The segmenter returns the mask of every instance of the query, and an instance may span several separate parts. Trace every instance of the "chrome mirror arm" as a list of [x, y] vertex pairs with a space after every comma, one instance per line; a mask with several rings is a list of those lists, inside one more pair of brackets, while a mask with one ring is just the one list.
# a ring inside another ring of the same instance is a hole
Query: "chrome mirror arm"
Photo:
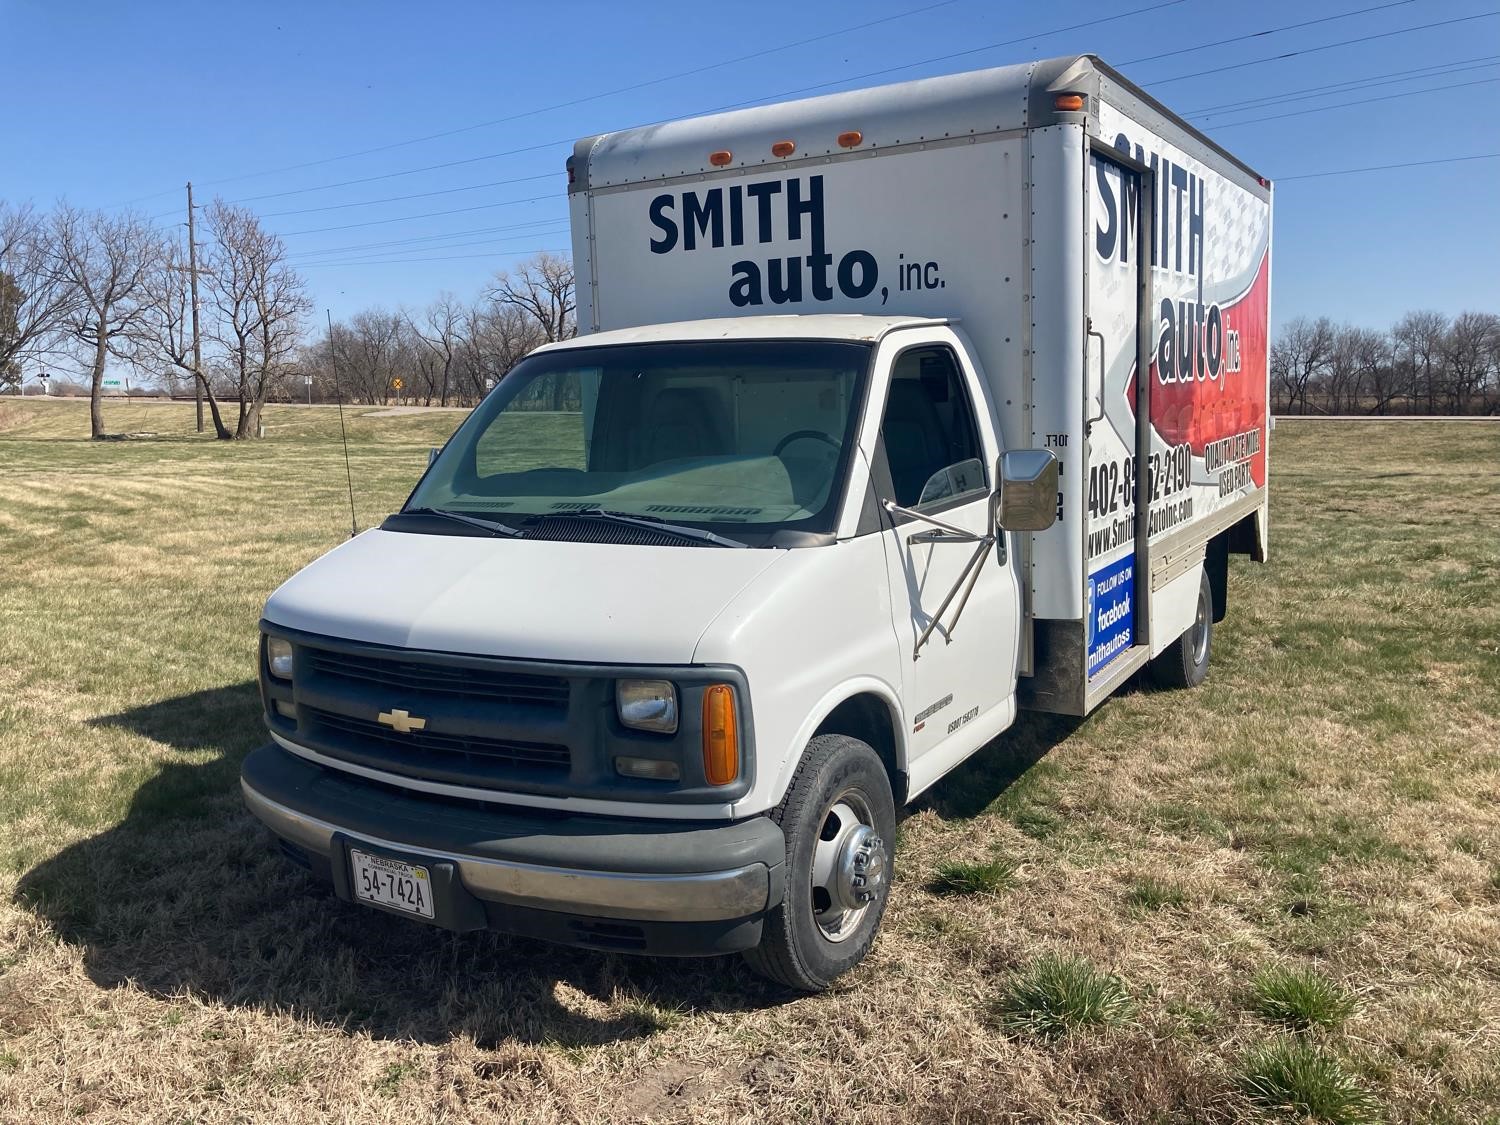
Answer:
[[931, 536], [931, 533], [921, 533], [917, 536], [909, 537], [908, 542], [979, 542], [985, 538], [967, 530], [944, 522], [919, 512], [901, 506], [890, 500], [882, 500], [881, 505], [889, 514], [907, 517], [929, 524], [946, 533], [939, 537], [920, 538], [921, 534]]
[[959, 598], [952, 620], [944, 631], [945, 640], [951, 643], [952, 634], [965, 608], [981, 572], [980, 565], [999, 538], [993, 527], [997, 496], [992, 496], [989, 504], [991, 532], [981, 535], [900, 506], [889, 500], [882, 500], [881, 505], [889, 514], [909, 517], [939, 529], [935, 532], [922, 532], [908, 537], [908, 543], [973, 543], [976, 549], [951, 589], [918, 637], [913, 650], [914, 661], [941, 623], [943, 616], [955, 599]]

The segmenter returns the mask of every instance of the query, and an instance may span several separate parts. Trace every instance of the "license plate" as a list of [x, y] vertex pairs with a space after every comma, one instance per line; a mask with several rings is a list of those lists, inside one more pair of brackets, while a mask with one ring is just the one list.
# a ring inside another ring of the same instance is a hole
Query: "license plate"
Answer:
[[358, 899], [430, 919], [434, 919], [434, 904], [430, 874], [426, 867], [350, 849], [353, 894]]

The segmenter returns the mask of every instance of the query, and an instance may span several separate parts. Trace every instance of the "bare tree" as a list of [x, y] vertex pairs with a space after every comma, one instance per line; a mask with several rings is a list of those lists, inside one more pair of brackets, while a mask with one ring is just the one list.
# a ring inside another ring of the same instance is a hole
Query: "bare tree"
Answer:
[[1409, 394], [1414, 407], [1418, 400], [1425, 397], [1427, 414], [1436, 413], [1443, 340], [1448, 330], [1448, 317], [1433, 311], [1414, 311], [1403, 317], [1393, 329], [1393, 337], [1396, 343], [1397, 357], [1409, 380]]
[[544, 342], [541, 331], [533, 318], [514, 307], [505, 305], [481, 304], [467, 313], [460, 355], [460, 383], [469, 401], [476, 402], [530, 351]]
[[409, 315], [407, 319], [412, 331], [420, 342], [432, 355], [437, 366], [439, 379], [438, 394], [440, 405], [447, 406], [456, 362], [461, 345], [466, 311], [453, 295], [445, 292], [426, 308], [420, 324]]
[[1369, 396], [1371, 413], [1382, 415], [1389, 413], [1395, 401], [1405, 393], [1408, 385], [1396, 360], [1394, 340], [1390, 333], [1362, 329], [1362, 336], [1356, 359], [1361, 371], [1361, 384]]
[[503, 271], [497, 275], [495, 285], [488, 296], [497, 304], [514, 308], [533, 319], [541, 331], [544, 342], [554, 342], [576, 336], [576, 310], [575, 279], [573, 265], [565, 258], [545, 251], [519, 265], [514, 273]]
[[239, 409], [234, 438], [243, 439], [258, 435], [261, 411], [272, 388], [290, 375], [303, 321], [312, 308], [301, 277], [290, 267], [282, 239], [266, 231], [251, 211], [216, 199], [206, 213], [209, 236], [207, 280], [216, 315], [211, 321], [213, 336], [224, 350], [234, 380]]
[[1285, 391], [1284, 410], [1307, 413], [1309, 389], [1324, 373], [1333, 348], [1335, 329], [1326, 317], [1313, 322], [1299, 316], [1285, 327], [1271, 349], [1271, 374], [1280, 400], [1281, 392]]
[[1333, 414], [1356, 412], [1363, 369], [1361, 365], [1362, 330], [1348, 325], [1333, 330], [1326, 363], [1317, 387], [1322, 394], [1326, 409]]
[[65, 321], [77, 296], [59, 266], [54, 228], [29, 205], [13, 206], [0, 201], [0, 387], [19, 384], [22, 377], [21, 360], [42, 351]]
[[1500, 318], [1493, 314], [1469, 311], [1461, 314], [1454, 319], [1443, 341], [1443, 356], [1446, 379], [1447, 406], [1450, 413], [1463, 414], [1471, 412], [1476, 401], [1484, 401], [1487, 387], [1494, 375], [1493, 364], [1496, 351], [1496, 341], [1500, 336]]
[[101, 406], [102, 384], [110, 356], [128, 360], [141, 323], [149, 312], [148, 283], [163, 255], [163, 239], [144, 219], [132, 213], [111, 216], [60, 205], [53, 222], [58, 268], [75, 297], [64, 326], [75, 342], [86, 349], [85, 361], [90, 369], [91, 435], [95, 440], [105, 437]]
[[401, 314], [371, 308], [357, 313], [344, 325], [336, 326], [334, 337], [343, 388], [352, 401], [363, 401], [373, 404], [387, 401], [395, 379], [403, 376], [404, 370], [398, 362], [405, 322]]
[[216, 436], [224, 441], [235, 436], [225, 424], [213, 383], [206, 372], [195, 367], [191, 323], [191, 291], [184, 251], [180, 246], [170, 245], [148, 280], [148, 313], [137, 331], [141, 359], [164, 357], [172, 372], [181, 372], [200, 385], [209, 407]]

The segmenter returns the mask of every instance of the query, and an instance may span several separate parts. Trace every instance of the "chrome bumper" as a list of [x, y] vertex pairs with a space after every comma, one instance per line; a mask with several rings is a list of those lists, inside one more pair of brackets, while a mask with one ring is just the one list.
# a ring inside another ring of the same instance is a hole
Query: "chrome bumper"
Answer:
[[465, 888], [480, 900], [572, 914], [643, 921], [680, 922], [720, 921], [743, 918], [760, 913], [770, 905], [771, 871], [764, 863], [752, 863], [726, 870], [697, 873], [644, 874], [550, 866], [439, 851], [399, 840], [385, 839], [335, 825], [270, 799], [242, 780], [242, 791], [249, 809], [278, 836], [303, 849], [329, 860], [335, 851], [334, 838], [337, 833], [369, 845], [454, 863]]

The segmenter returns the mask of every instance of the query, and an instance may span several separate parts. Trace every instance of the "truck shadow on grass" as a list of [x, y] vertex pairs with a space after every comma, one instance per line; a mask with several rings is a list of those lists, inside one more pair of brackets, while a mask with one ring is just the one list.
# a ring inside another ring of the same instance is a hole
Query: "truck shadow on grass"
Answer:
[[1012, 726], [939, 781], [912, 806], [912, 811], [928, 807], [944, 820], [968, 820], [1000, 804], [1013, 806], [1029, 798], [1050, 773], [1046, 755], [1078, 729], [1083, 720], [1079, 718], [1023, 711]]
[[161, 999], [188, 993], [211, 1002], [274, 1011], [379, 1037], [436, 1042], [467, 1035], [486, 1048], [506, 1042], [584, 1046], [649, 1036], [690, 1011], [740, 1011], [775, 1005], [788, 995], [752, 975], [737, 958], [659, 960], [564, 948], [489, 933], [453, 934], [341, 902], [326, 888], [286, 861], [240, 800], [238, 774], [241, 759], [261, 740], [260, 702], [254, 681], [154, 703], [95, 720], [96, 725], [124, 729], [171, 748], [175, 758], [138, 789], [122, 822], [45, 860], [22, 878], [15, 900], [48, 921], [62, 938], [82, 948], [89, 977], [104, 988], [132, 983]]

